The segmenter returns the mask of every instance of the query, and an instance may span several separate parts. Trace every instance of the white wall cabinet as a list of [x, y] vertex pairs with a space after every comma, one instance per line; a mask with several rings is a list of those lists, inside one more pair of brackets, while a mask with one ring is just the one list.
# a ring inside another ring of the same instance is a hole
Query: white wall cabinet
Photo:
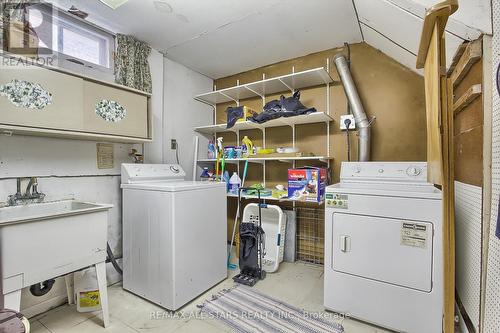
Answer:
[[[83, 122], [84, 131], [89, 132], [135, 137], [147, 138], [148, 132], [148, 113], [147, 115], [148, 104], [147, 97], [142, 95], [93, 82], [84, 81]], [[109, 113], [108, 117], [96, 110], [97, 105], [101, 105], [102, 112], [105, 113], [107, 108]]]
[[147, 142], [152, 140], [149, 112], [149, 101], [150, 95], [119, 85], [101, 82], [75, 74], [52, 69], [34, 66], [27, 66], [22, 65], [5, 67], [0, 70], [0, 133], [10, 135], [14, 134], [62, 137], [77, 139], [98, 140], [120, 142]]
[[[82, 131], [83, 109], [83, 79], [32, 66], [28, 67], [22, 66], [17, 66], [13, 68], [1, 69], [0, 74], [0, 120], [2, 124], [30, 126], [42, 128]], [[40, 99], [46, 99], [45, 103]]]

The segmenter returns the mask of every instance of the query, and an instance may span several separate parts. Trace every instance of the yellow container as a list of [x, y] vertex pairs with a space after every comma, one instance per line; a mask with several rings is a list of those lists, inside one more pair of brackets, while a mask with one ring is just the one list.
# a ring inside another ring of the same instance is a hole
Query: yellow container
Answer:
[[248, 117], [252, 117], [254, 114], [258, 114], [254, 110], [246, 106], [243, 106], [243, 117], [237, 120], [237, 122], [241, 122], [246, 121], [246, 120]]

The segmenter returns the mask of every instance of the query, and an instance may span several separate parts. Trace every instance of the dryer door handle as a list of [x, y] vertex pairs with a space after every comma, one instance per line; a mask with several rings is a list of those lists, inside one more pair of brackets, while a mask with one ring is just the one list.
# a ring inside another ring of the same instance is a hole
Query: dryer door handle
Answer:
[[340, 238], [340, 250], [343, 252], [349, 252], [351, 247], [350, 236], [345, 235], [341, 235]]

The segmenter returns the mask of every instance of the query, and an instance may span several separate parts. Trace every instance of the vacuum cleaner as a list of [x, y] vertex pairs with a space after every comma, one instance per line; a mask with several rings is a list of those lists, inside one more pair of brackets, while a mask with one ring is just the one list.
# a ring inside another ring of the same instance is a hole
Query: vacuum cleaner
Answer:
[[[259, 280], [263, 280], [266, 276], [266, 271], [263, 270], [262, 266], [263, 258], [265, 254], [265, 234], [262, 225], [262, 217], [261, 208], [266, 206], [261, 201], [260, 190], [257, 190], [258, 194], [258, 217], [250, 216], [249, 221], [243, 221], [239, 215], [240, 221], [241, 221], [239, 230], [240, 244], [239, 263], [240, 269], [240, 273], [232, 278], [235, 282], [249, 286], [254, 286]], [[241, 192], [251, 188], [240, 188], [238, 192], [238, 208], [241, 208]], [[240, 215], [242, 210], [243, 209], [238, 209]]]

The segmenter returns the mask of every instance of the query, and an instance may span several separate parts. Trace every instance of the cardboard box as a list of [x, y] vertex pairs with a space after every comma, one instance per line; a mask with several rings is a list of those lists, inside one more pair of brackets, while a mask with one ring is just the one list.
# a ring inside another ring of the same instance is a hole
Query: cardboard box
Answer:
[[314, 202], [320, 202], [324, 200], [325, 190], [327, 183], [327, 171], [325, 168], [311, 167], [302, 167], [304, 168], [288, 169], [288, 197], [292, 200]]

